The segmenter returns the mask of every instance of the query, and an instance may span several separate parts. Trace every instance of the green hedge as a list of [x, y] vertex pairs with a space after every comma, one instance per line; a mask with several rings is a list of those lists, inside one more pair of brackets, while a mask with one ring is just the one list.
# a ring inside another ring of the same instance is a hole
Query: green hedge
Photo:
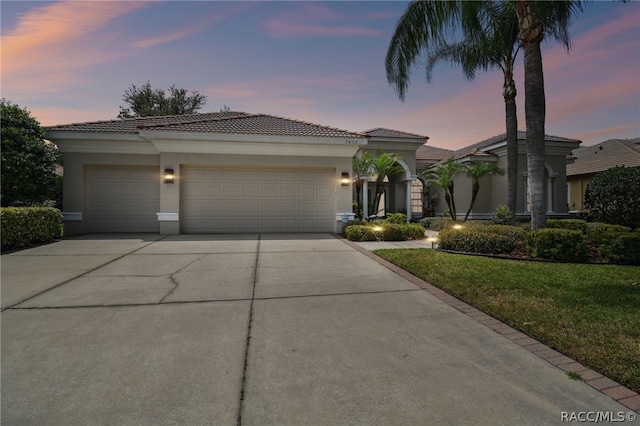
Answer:
[[62, 213], [57, 209], [49, 207], [7, 207], [5, 208], [0, 208], [0, 221], [1, 243], [2, 250], [10, 250], [24, 248], [39, 243], [50, 242], [60, 237], [62, 221]]
[[446, 228], [453, 226], [456, 222], [449, 218], [439, 217], [428, 217], [421, 219], [418, 223], [422, 226], [430, 230], [439, 231]]
[[609, 244], [614, 241], [620, 236], [629, 233], [633, 230], [626, 226], [602, 223], [599, 222], [587, 223], [587, 228], [585, 236], [587, 244], [598, 246]]
[[415, 224], [397, 224], [380, 221], [364, 225], [355, 224], [346, 226], [343, 230], [343, 234], [349, 241], [400, 241], [420, 239], [424, 238], [425, 234], [425, 229], [421, 225]]
[[569, 229], [579, 231], [584, 234], [587, 230], [587, 223], [585, 220], [575, 219], [548, 219], [546, 223], [546, 228], [552, 228]]
[[512, 252], [515, 249], [516, 245], [524, 240], [525, 232], [522, 228], [514, 226], [504, 225], [492, 225], [481, 224], [468, 227], [464, 227], [459, 229], [449, 228], [440, 231], [439, 236], [439, 249], [486, 254], [503, 254]]
[[610, 242], [602, 245], [598, 248], [598, 252], [607, 262], [611, 262], [629, 264], [640, 265], [640, 230], [635, 230], [637, 231], [621, 234]]
[[526, 237], [526, 243], [527, 251], [534, 257], [538, 258], [558, 261], [571, 262], [581, 261], [586, 258], [587, 246], [582, 232], [577, 230], [557, 228], [543, 228], [528, 233]]

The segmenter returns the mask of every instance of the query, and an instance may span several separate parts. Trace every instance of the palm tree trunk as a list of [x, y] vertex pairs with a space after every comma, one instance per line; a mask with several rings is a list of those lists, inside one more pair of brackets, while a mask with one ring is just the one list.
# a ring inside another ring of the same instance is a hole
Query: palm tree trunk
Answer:
[[450, 201], [451, 207], [450, 212], [453, 220], [457, 220], [457, 215], [454, 197], [454, 186], [452, 182], [449, 186]]
[[450, 216], [454, 221], [455, 219], [452, 212], [453, 212], [451, 204], [451, 197], [447, 188], [445, 188], [445, 200], [447, 204], [449, 211]]
[[470, 204], [468, 209], [465, 215], [463, 222], [466, 222], [471, 212], [476, 199], [477, 195], [479, 191], [479, 183], [480, 182], [474, 181], [472, 185], [472, 195]]
[[524, 47], [525, 112], [527, 136], [526, 141], [528, 176], [531, 201], [532, 230], [543, 228], [546, 224], [546, 214], [544, 202], [544, 173], [545, 151], [545, 98], [543, 72], [540, 46], [543, 36], [542, 27], [538, 18], [527, 0], [519, 0], [517, 10], [520, 27], [520, 37]]
[[517, 194], [518, 168], [518, 161], [517, 110], [515, 98], [517, 93], [513, 76], [513, 71], [510, 67], [505, 72], [505, 79], [503, 92], [505, 103], [506, 131], [507, 157], [507, 204], [512, 216], [512, 222], [515, 222]]
[[362, 209], [361, 194], [363, 185], [360, 181], [356, 181], [355, 186], [356, 191], [357, 207], [356, 218], [358, 219], [362, 219]]

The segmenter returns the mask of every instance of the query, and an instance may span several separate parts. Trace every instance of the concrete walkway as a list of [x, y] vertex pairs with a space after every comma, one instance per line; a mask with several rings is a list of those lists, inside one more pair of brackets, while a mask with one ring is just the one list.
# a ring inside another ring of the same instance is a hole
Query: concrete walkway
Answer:
[[561, 424], [563, 413], [631, 411], [585, 383], [568, 379], [567, 373], [434, 296], [344, 241], [329, 235], [253, 235], [191, 235], [164, 237], [156, 235], [92, 236], [71, 239], [2, 256], [1, 372], [2, 424], [11, 425], [209, 425], [414, 425]]

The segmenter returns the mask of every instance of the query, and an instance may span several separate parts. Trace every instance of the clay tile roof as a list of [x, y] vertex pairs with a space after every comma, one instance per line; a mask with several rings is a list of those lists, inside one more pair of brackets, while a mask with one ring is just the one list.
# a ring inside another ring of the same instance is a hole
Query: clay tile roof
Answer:
[[579, 147], [571, 152], [574, 158], [574, 164], [567, 164], [567, 174], [568, 176], [594, 173], [612, 168], [616, 166], [636, 167], [640, 167], [640, 138], [636, 138], [630, 140], [614, 139], [608, 140], [592, 146]]
[[205, 113], [185, 115], [150, 117], [71, 124], [46, 127], [46, 131], [86, 132], [99, 133], [137, 133], [141, 130], [192, 132], [252, 134], [290, 136], [365, 138], [366, 135], [311, 123], [263, 114], [250, 114], [242, 112], [224, 111], [216, 113]]
[[439, 161], [450, 157], [455, 151], [427, 145], [426, 144], [419, 147], [416, 152], [416, 159], [421, 160], [435, 160]]
[[[472, 155], [476, 156], [488, 155], [492, 155], [480, 150], [482, 149], [498, 143], [506, 142], [506, 132], [460, 149], [454, 152], [453, 156], [457, 159]], [[579, 143], [582, 141], [551, 135], [545, 135], [546, 142], [575, 142]], [[526, 132], [522, 131], [517, 131], [518, 140], [526, 140]]]
[[416, 139], [422, 139], [426, 140], [430, 137], [391, 129], [383, 128], [376, 128], [361, 132], [368, 136], [373, 137], [395, 138]]

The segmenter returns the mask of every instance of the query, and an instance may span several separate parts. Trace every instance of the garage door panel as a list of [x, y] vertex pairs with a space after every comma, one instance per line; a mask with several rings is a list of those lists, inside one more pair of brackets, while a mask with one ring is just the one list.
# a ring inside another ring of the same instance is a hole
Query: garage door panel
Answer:
[[[182, 166], [182, 199], [181, 216], [183, 232], [311, 232], [315, 231], [326, 232], [333, 231], [335, 170], [304, 170], [220, 169], [213, 172], [205, 168]], [[218, 202], [202, 204], [201, 193], [213, 193], [206, 188], [213, 186], [222, 187], [222, 193], [215, 197]]]
[[86, 198], [87, 228], [88, 232], [159, 232], [159, 225], [156, 214], [159, 210], [160, 198], [159, 168], [154, 166], [88, 166], [87, 171], [87, 194]]

